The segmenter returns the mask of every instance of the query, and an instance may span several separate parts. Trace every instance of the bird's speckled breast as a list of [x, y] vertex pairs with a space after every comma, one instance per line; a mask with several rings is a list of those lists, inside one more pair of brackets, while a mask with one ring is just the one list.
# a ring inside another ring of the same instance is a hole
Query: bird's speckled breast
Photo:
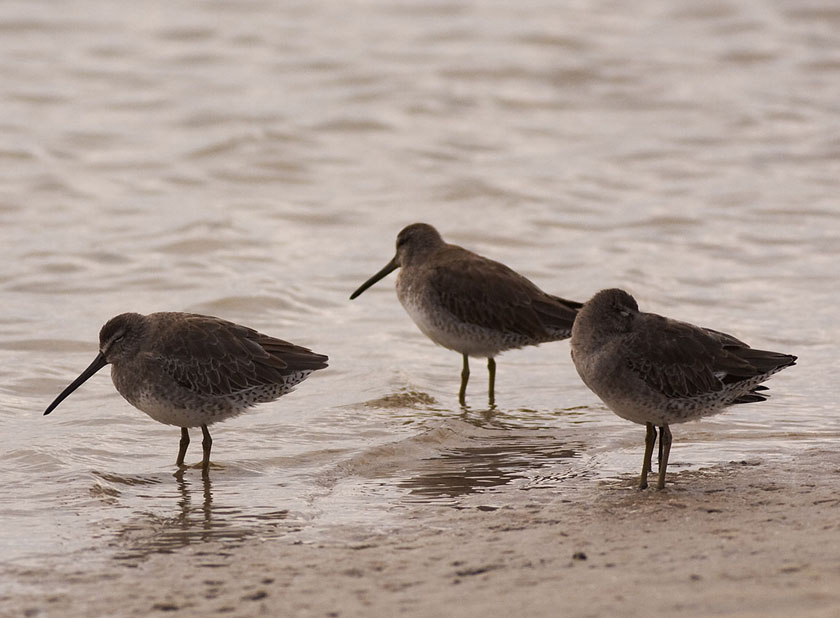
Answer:
[[140, 379], [128, 367], [118, 371], [112, 364], [112, 380], [116, 388], [128, 402], [160, 423], [182, 427], [197, 427], [203, 424], [210, 425], [237, 416], [256, 404], [272, 401], [293, 390], [295, 386], [309, 375], [312, 371], [301, 371], [289, 374], [283, 383], [264, 385], [221, 396], [212, 396], [199, 394], [178, 384], [167, 377]]

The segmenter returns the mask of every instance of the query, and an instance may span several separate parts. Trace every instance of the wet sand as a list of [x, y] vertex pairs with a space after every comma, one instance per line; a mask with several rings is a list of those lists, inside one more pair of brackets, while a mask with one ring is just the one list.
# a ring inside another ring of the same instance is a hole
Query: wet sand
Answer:
[[407, 505], [402, 527], [382, 534], [362, 528], [332, 528], [316, 544], [287, 539], [251, 540], [234, 550], [199, 543], [171, 554], [156, 554], [132, 567], [116, 563], [82, 573], [28, 572], [28, 578], [55, 581], [54, 593], [46, 597], [19, 595], [2, 601], [5, 615], [50, 616], [196, 616], [200, 615], [338, 617], [373, 616], [597, 616], [836, 616], [840, 610], [840, 516], [840, 452], [805, 448], [802, 453], [787, 462], [767, 459], [723, 463], [708, 469], [670, 473], [666, 491], [638, 491], [630, 474], [618, 481], [572, 483], [569, 487], [526, 492], [515, 490], [469, 496], [460, 506]]

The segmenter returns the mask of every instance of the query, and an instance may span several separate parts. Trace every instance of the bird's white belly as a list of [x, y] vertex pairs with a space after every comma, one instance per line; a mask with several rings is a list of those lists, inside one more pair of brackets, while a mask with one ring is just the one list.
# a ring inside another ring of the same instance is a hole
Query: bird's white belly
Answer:
[[195, 402], [185, 402], [181, 405], [173, 398], [161, 399], [148, 390], [140, 390], [129, 401], [132, 405], [160, 423], [182, 427], [198, 427], [204, 424], [209, 425], [237, 415], [245, 411], [247, 406], [234, 407], [224, 400], [214, 401], [209, 401], [204, 405], [195, 406]]
[[400, 297], [400, 301], [408, 314], [423, 334], [437, 344], [454, 351], [474, 357], [494, 357], [502, 351], [517, 346], [505, 345], [499, 335], [481, 327], [459, 321], [454, 316], [443, 310], [434, 308], [427, 303], [418, 302], [409, 298]]

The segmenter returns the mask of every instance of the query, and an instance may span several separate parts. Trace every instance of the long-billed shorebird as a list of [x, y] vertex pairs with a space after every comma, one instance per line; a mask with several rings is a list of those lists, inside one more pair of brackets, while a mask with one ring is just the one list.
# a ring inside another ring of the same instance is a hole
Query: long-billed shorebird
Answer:
[[404, 228], [397, 236], [395, 257], [359, 287], [349, 298], [354, 299], [371, 286], [396, 269], [401, 268], [396, 283], [397, 296], [404, 308], [421, 331], [435, 343], [462, 354], [463, 360], [459, 401], [464, 406], [469, 372], [468, 356], [488, 358], [489, 402], [494, 405], [495, 356], [506, 350], [569, 338], [576, 314], [582, 304], [545, 293], [526, 278], [500, 263], [478, 255], [459, 246], [446, 243], [434, 227], [423, 223], [415, 223]]
[[181, 427], [181, 439], [176, 465], [181, 467], [190, 441], [188, 427], [201, 427], [203, 435], [203, 472], [208, 472], [212, 440], [207, 426], [240, 414], [255, 404], [272, 401], [289, 392], [313, 371], [326, 367], [328, 358], [305, 348], [265, 335], [247, 327], [213, 317], [187, 313], [167, 312], [150, 314], [124, 313], [109, 320], [100, 331], [99, 353], [89, 367], [50, 404], [44, 414], [48, 414], [76, 389], [105, 365], [111, 363], [111, 378], [119, 393], [131, 404], [159, 422]]
[[608, 289], [599, 292], [583, 306], [574, 324], [571, 340], [571, 355], [576, 368], [584, 383], [619, 417], [646, 426], [645, 451], [639, 487], [645, 489], [658, 427], [660, 446], [658, 489], [663, 489], [672, 438], [669, 426], [718, 413], [729, 405], [762, 401], [768, 397], [761, 383], [777, 372], [796, 363], [796, 356], [754, 349], [731, 335], [653, 314], [640, 312], [633, 296], [620, 289]]

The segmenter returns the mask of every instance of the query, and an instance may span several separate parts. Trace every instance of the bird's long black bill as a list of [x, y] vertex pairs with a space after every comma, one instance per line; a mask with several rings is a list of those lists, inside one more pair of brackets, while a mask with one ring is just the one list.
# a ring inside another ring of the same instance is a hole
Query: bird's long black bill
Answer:
[[396, 261], [396, 255], [388, 264], [362, 284], [350, 297], [351, 300], [357, 297], [370, 287], [399, 267], [399, 265]]
[[68, 396], [98, 371], [108, 363], [101, 351], [96, 357], [89, 367], [84, 370], [81, 375], [62, 391], [48, 407], [43, 415], [48, 415]]

